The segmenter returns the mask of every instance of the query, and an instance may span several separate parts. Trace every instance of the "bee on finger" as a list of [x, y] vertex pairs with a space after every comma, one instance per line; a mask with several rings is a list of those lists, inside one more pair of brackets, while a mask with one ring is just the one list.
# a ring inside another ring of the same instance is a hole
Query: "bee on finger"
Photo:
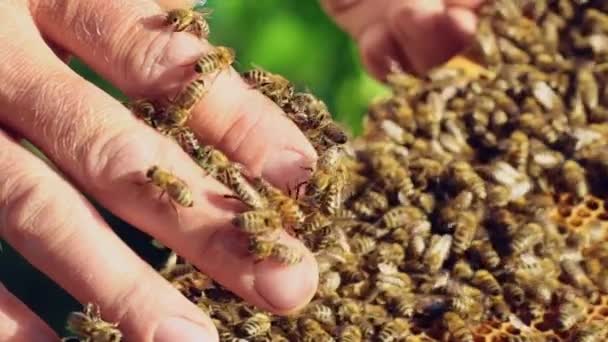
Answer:
[[[222, 177], [225, 181], [224, 183], [236, 194], [235, 198], [240, 200], [251, 208], [258, 210], [265, 209], [268, 207], [268, 201], [266, 197], [261, 195], [255, 187], [251, 185], [243, 175], [242, 171], [242, 167], [236, 164], [233, 164], [223, 169]], [[226, 197], [233, 197], [230, 195], [226, 195]]]
[[295, 90], [294, 85], [285, 78], [280, 75], [269, 72], [261, 68], [257, 67], [242, 74], [243, 79], [252, 87], [258, 90], [267, 97], [269, 98], [278, 105], [283, 108], [292, 100]]
[[159, 110], [157, 104], [149, 100], [145, 99], [137, 99], [139, 100], [130, 101], [123, 104], [138, 118], [151, 127], [156, 128], [159, 126]]
[[168, 11], [164, 19], [166, 25], [170, 26], [174, 32], [190, 32], [197, 36], [198, 38], [205, 39], [209, 36], [210, 30], [209, 25], [206, 19], [211, 15], [211, 10], [207, 9], [199, 9], [195, 8], [179, 8]]
[[280, 216], [276, 211], [267, 209], [262, 209], [260, 210], [254, 210], [238, 214], [232, 219], [232, 224], [247, 233], [256, 236], [267, 235], [271, 234], [281, 228], [282, 228], [282, 224]]
[[76, 335], [77, 338], [84, 341], [107, 342], [120, 342], [122, 339], [122, 334], [118, 328], [118, 324], [104, 321], [101, 316], [99, 307], [93, 304], [88, 303], [82, 312], [71, 312], [67, 319], [67, 329]]
[[208, 92], [208, 88], [203, 79], [197, 79], [190, 83], [181, 91], [177, 95], [166, 108], [163, 115], [163, 124], [170, 126], [183, 126], [190, 119], [193, 108]]
[[234, 62], [236, 57], [235, 52], [232, 48], [224, 47], [225, 46], [220, 46], [215, 48], [215, 50], [200, 58], [198, 60], [194, 68], [195, 72], [201, 75], [208, 75], [213, 73], [217, 71], [221, 71], [231, 66]]
[[254, 179], [253, 185], [257, 192], [266, 199], [268, 206], [278, 211], [281, 216], [284, 225], [291, 228], [298, 230], [298, 228], [305, 220], [305, 215], [297, 201], [288, 195], [285, 194], [279, 189], [260, 177]]
[[262, 239], [255, 237], [250, 237], [248, 249], [255, 258], [257, 262], [270, 258], [282, 264], [289, 265], [293, 265], [297, 264], [301, 261], [303, 256], [298, 250], [279, 243], [275, 241]]
[[161, 197], [166, 193], [170, 197], [172, 206], [174, 202], [184, 207], [192, 207], [194, 203], [193, 199], [193, 195], [190, 189], [186, 183], [167, 170], [163, 169], [158, 166], [151, 166], [146, 173], [146, 177], [154, 184], [162, 190]]

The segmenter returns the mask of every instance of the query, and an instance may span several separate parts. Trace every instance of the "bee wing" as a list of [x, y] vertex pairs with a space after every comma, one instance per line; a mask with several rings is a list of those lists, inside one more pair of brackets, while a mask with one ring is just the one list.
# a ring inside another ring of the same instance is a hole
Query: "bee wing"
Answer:
[[194, 11], [195, 10], [199, 10], [206, 5], [208, 1], [206, 0], [196, 0], [196, 1], [193, 6]]

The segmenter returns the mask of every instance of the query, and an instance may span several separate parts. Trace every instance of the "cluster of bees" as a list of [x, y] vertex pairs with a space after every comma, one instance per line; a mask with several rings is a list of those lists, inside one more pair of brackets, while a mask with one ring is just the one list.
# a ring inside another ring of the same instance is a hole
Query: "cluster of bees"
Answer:
[[[386, 80], [393, 94], [372, 104], [365, 119], [363, 136], [349, 143], [343, 130], [333, 121], [324, 103], [309, 93], [299, 93], [287, 79], [259, 68], [243, 73], [245, 81], [277, 104], [304, 132], [320, 155], [302, 194], [287, 195], [260, 178], [249, 179], [243, 169], [210, 146], [201, 146], [185, 124], [194, 104], [204, 96], [206, 84], [196, 80], [167, 105], [136, 100], [130, 107], [147, 123], [176, 140], [203, 169], [227, 185], [250, 210], [235, 216], [232, 224], [250, 236], [250, 252], [259, 259], [271, 258], [283, 264], [298, 263], [302, 256], [275, 241], [279, 228], [301, 239], [316, 256], [320, 271], [319, 284], [314, 300], [298, 314], [281, 318], [251, 306], [172, 253], [161, 274], [213, 319], [224, 342], [257, 341], [483, 341], [488, 333], [476, 327], [506, 325], [510, 327], [497, 341], [606, 341], [608, 336], [606, 321], [589, 319], [589, 312], [608, 297], [608, 205], [602, 201], [608, 197], [608, 2], [600, 0], [501, 0], [491, 2], [481, 11], [477, 41], [468, 53], [484, 65], [477, 74], [447, 65], [420, 79], [394, 68]], [[153, 182], [164, 189], [176, 203], [188, 207], [185, 183], [178, 192], [170, 189], [178, 178], [158, 175], [163, 170], [157, 167], [148, 172]], [[574, 226], [556, 218], [578, 202], [603, 214]], [[197, 72], [210, 75], [228, 67], [235, 57], [221, 59], [221, 50], [204, 57], [197, 64]], [[195, 20], [184, 29], [196, 33], [207, 30]], [[89, 312], [82, 317], [98, 319]], [[89, 341], [115, 341], [93, 338]]]

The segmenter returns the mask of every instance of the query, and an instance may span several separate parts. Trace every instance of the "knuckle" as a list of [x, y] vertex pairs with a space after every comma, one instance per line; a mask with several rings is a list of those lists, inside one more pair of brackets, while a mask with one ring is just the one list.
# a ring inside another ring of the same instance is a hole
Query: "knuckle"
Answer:
[[[133, 37], [140, 36], [145, 36], [145, 39], [134, 40], [131, 38], [125, 40], [130, 44], [126, 50], [126, 55], [121, 59], [123, 64], [120, 69], [125, 71], [122, 73], [130, 78], [129, 85], [133, 89], [127, 89], [127, 92], [132, 93], [141, 92], [141, 88], [146, 88], [146, 85], [151, 84], [160, 77], [162, 77], [162, 71], [167, 67], [163, 67], [162, 63], [169, 55], [172, 36], [166, 32], [159, 31], [151, 34], [143, 34], [133, 35]], [[138, 70], [131, 74], [130, 70]]]
[[62, 229], [69, 216], [69, 210], [60, 207], [66, 203], [55, 201], [53, 187], [30, 174], [22, 173], [12, 177], [12, 186], [8, 185], [6, 203], [0, 207], [2, 235], [18, 249], [28, 249], [29, 244], [44, 241], [48, 243], [57, 241], [66, 237]]
[[158, 146], [153, 146], [154, 142], [160, 139], [146, 136], [146, 131], [132, 125], [123, 126], [110, 130], [106, 130], [88, 136], [80, 153], [83, 157], [82, 170], [84, 181], [95, 180], [91, 182], [87, 182], [87, 186], [106, 191], [107, 187], [122, 180], [135, 172], [140, 172], [141, 165], [147, 165], [149, 160], [153, 160], [159, 149]]

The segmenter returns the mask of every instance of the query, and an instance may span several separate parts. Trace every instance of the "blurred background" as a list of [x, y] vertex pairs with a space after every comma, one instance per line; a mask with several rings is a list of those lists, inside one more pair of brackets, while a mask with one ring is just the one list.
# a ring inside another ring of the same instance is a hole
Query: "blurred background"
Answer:
[[[237, 52], [237, 70], [246, 70], [254, 64], [287, 77], [302, 89], [308, 89], [326, 102], [337, 120], [341, 122], [355, 135], [360, 131], [361, 118], [367, 104], [387, 90], [370, 78], [361, 67], [356, 47], [347, 35], [340, 31], [322, 11], [317, 1], [296, 1], [274, 0], [239, 1], [209, 0], [206, 6], [214, 10], [210, 20], [212, 27], [211, 43], [234, 47]], [[6, 243], [2, 243], [0, 255], [0, 281], [39, 315], [60, 334], [65, 334], [64, 327], [65, 319], [69, 311], [79, 310], [80, 306], [75, 300], [16, 254]], [[104, 216], [117, 232], [143, 258], [156, 267], [163, 261], [164, 253], [149, 245], [150, 238], [140, 233], [99, 207]], [[70, 65], [83, 76], [117, 98], [124, 99], [119, 92], [77, 60], [73, 60]]]

